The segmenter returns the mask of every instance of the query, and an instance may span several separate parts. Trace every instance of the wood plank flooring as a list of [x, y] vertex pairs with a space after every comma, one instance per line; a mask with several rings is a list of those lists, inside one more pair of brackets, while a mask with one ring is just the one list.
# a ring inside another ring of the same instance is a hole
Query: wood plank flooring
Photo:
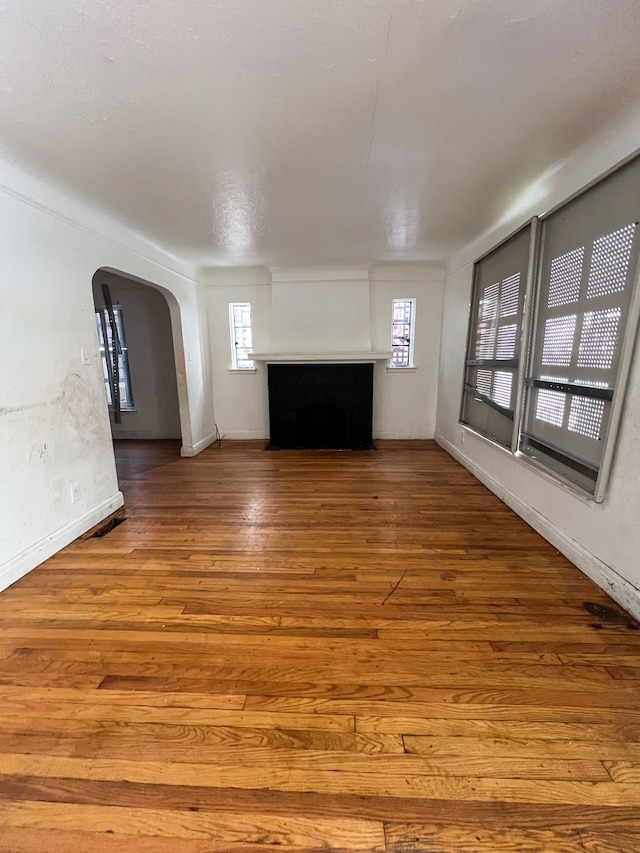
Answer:
[[378, 452], [264, 452], [262, 442], [225, 442], [193, 459], [180, 459], [176, 442], [119, 442], [116, 450], [129, 519], [103, 537], [76, 542], [0, 595], [0, 850], [15, 853], [209, 853], [213, 851], [392, 851], [396, 853], [632, 853], [640, 850], [640, 630], [630, 617], [432, 442], [379, 442]]

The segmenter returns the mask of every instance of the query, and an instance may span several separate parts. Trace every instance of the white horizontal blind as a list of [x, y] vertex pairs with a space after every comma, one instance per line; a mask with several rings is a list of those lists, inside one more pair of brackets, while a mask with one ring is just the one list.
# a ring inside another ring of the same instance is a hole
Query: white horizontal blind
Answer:
[[252, 341], [251, 308], [250, 303], [230, 303], [230, 323], [232, 354], [232, 368], [237, 369], [253, 369], [255, 365], [248, 355], [253, 350]]
[[477, 263], [474, 270], [474, 281], [461, 416], [461, 421], [505, 446], [511, 446], [518, 381], [523, 309], [532, 235], [532, 227], [528, 225]]
[[640, 159], [623, 167], [548, 217], [542, 224], [542, 244], [532, 352], [526, 388], [526, 407], [520, 446], [522, 451], [590, 493], [594, 493], [604, 449], [613, 398], [621, 389], [617, 388], [617, 377], [638, 259], [640, 206]]

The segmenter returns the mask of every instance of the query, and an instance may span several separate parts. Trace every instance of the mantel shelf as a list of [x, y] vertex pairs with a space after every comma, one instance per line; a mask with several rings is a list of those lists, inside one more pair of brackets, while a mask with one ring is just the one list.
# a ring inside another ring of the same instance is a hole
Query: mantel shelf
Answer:
[[309, 362], [324, 363], [368, 363], [377, 361], [390, 360], [392, 352], [379, 352], [365, 351], [363, 352], [319, 353], [305, 353], [279, 352], [263, 353], [253, 352], [248, 355], [252, 360], [270, 363], [305, 363]]

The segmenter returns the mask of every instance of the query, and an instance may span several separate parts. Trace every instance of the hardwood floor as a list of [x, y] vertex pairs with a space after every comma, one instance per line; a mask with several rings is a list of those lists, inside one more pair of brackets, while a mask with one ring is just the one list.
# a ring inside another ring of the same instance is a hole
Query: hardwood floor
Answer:
[[192, 459], [180, 459], [174, 442], [121, 442], [116, 449], [129, 518], [102, 538], [76, 542], [0, 595], [0, 850], [15, 853], [204, 853], [210, 851], [393, 851], [397, 853], [629, 853], [640, 850], [640, 631], [630, 617], [432, 442], [379, 442], [379, 452], [263, 452], [263, 442], [226, 442]]

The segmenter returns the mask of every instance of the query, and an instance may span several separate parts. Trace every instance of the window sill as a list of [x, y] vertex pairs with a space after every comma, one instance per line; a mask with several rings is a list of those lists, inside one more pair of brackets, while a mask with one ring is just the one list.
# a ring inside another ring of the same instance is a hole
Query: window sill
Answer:
[[253, 368], [229, 368], [228, 371], [231, 374], [257, 374], [257, 368]]
[[[534, 459], [518, 450], [514, 452], [509, 448], [458, 420], [458, 427], [467, 434], [471, 435], [501, 452], [507, 455], [519, 465], [534, 472], [544, 480], [560, 488], [589, 506], [601, 503], [591, 494]], [[464, 456], [464, 451], [458, 448]]]
[[413, 373], [417, 372], [417, 367], [413, 366], [409, 367], [393, 367], [387, 366], [386, 370], [389, 373]]

